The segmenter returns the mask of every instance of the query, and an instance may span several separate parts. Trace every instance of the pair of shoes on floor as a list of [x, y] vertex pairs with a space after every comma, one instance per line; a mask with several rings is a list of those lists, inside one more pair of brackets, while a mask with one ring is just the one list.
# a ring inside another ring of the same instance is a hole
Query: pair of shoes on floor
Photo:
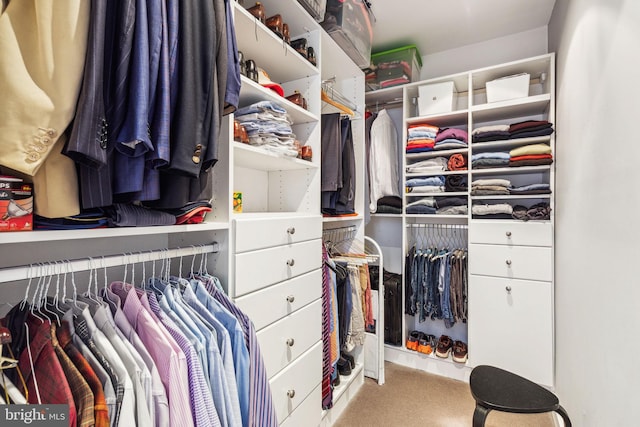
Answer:
[[408, 339], [406, 345], [408, 349], [422, 353], [427, 355], [432, 353], [435, 347], [435, 336], [430, 334], [426, 334], [422, 332], [418, 331], [411, 331]]
[[461, 341], [457, 340], [452, 340], [448, 335], [442, 335], [439, 339], [436, 348], [436, 356], [443, 358], [448, 358], [451, 353], [452, 358], [455, 362], [462, 363], [466, 363], [468, 356], [468, 349], [467, 344]]

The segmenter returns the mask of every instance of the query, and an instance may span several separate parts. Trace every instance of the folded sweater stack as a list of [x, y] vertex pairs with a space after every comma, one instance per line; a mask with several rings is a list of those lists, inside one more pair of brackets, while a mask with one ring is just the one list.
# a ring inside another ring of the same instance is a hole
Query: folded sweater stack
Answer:
[[553, 159], [550, 146], [545, 144], [532, 144], [512, 149], [509, 154], [510, 156], [509, 163], [509, 167], [529, 166], [548, 165], [552, 163]]
[[445, 180], [444, 176], [434, 176], [430, 177], [421, 177], [408, 179], [406, 182], [406, 193], [441, 193], [445, 191]]
[[528, 121], [519, 122], [508, 125], [496, 125], [484, 126], [477, 128], [472, 131], [472, 141], [476, 143], [513, 139], [526, 138], [550, 135], [554, 132], [552, 123], [544, 120], [526, 120]]
[[471, 195], [475, 196], [488, 195], [509, 195], [510, 193], [511, 182], [506, 179], [501, 179], [496, 178], [492, 179], [482, 179], [474, 180], [471, 185]]
[[434, 149], [437, 150], [455, 149], [466, 148], [468, 145], [467, 141], [468, 139], [468, 135], [466, 131], [462, 129], [454, 128], [441, 128], [438, 132], [435, 139], [435, 144]]
[[415, 153], [431, 151], [434, 149], [435, 143], [435, 139], [439, 130], [438, 126], [434, 126], [427, 124], [417, 124], [415, 125], [410, 125], [408, 129], [408, 137], [406, 149], [406, 153]]
[[476, 169], [495, 168], [505, 167], [509, 166], [509, 162], [511, 157], [509, 153], [503, 152], [484, 152], [480, 153], [473, 154], [471, 158], [472, 168]]

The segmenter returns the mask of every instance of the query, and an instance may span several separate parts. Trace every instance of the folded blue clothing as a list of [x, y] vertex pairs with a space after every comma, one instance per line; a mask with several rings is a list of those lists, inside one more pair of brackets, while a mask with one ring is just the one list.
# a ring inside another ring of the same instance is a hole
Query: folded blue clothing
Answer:
[[418, 148], [410, 148], [406, 150], [406, 153], [414, 153], [429, 152], [435, 150], [431, 147], [422, 147]]
[[473, 154], [471, 160], [474, 161], [480, 159], [510, 159], [510, 154], [507, 152], [481, 152], [483, 153], [479, 153]]
[[239, 108], [235, 113], [236, 116], [241, 116], [246, 114], [255, 113], [265, 110], [272, 110], [276, 112], [282, 113], [286, 113], [285, 109], [276, 103], [271, 101], [260, 101], [245, 107]]
[[431, 177], [420, 177], [408, 179], [406, 182], [406, 187], [432, 186], [442, 186], [445, 184], [445, 180], [444, 176], [433, 176]]
[[454, 149], [465, 148], [467, 147], [467, 143], [463, 141], [451, 139], [447, 139], [439, 142], [436, 142], [434, 146], [434, 150], [441, 150]]
[[436, 133], [427, 131], [409, 129], [408, 134], [409, 138], [417, 137], [435, 139], [436, 137]]
[[406, 211], [407, 214], [435, 214], [436, 212], [436, 208], [434, 207], [422, 205], [414, 205], [412, 206], [407, 206]]
[[550, 189], [550, 185], [548, 184], [543, 183], [540, 183], [536, 184], [532, 184], [516, 187], [511, 188], [511, 191], [521, 191], [540, 190], [546, 190]]

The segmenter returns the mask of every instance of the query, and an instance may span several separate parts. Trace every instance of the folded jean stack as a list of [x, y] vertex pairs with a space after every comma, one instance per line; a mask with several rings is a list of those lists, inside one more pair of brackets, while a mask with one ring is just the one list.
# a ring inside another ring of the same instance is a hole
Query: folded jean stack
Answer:
[[298, 151], [294, 145], [295, 137], [291, 128], [291, 121], [287, 114], [286, 110], [276, 103], [271, 101], [261, 101], [237, 110], [235, 118], [246, 128], [250, 145], [259, 146], [269, 151], [291, 157], [297, 157]]
[[510, 156], [509, 163], [509, 167], [531, 166], [548, 165], [552, 163], [553, 159], [550, 146], [545, 144], [532, 144], [516, 148], [511, 150], [509, 154]]
[[546, 202], [542, 202], [533, 205], [530, 207], [526, 207], [521, 205], [517, 205], [513, 207], [513, 211], [512, 215], [514, 219], [526, 221], [533, 220], [549, 220], [551, 211], [550, 205]]

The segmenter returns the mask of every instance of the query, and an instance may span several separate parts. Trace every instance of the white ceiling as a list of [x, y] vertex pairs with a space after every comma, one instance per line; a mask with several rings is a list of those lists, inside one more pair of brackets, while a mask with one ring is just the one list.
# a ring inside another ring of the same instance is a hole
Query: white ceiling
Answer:
[[421, 55], [427, 55], [540, 27], [548, 24], [556, 0], [370, 0], [376, 20], [374, 27], [373, 52], [409, 44], [416, 44]]

